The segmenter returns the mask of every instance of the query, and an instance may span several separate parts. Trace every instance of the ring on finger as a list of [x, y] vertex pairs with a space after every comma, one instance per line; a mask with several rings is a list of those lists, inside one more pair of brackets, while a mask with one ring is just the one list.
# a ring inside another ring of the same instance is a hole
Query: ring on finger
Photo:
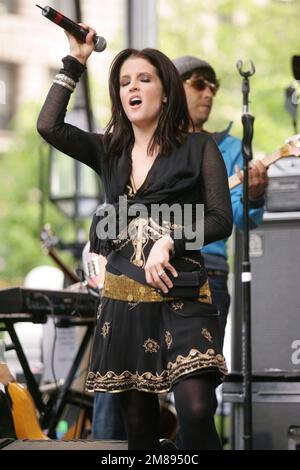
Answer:
[[162, 277], [165, 273], [165, 271], [163, 270], [159, 272], [158, 275], [160, 277]]

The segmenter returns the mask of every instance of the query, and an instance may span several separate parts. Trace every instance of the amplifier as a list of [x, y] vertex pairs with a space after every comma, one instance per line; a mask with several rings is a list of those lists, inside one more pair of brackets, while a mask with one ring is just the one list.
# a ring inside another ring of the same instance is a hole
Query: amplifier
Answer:
[[[277, 371], [300, 372], [300, 324], [299, 320], [300, 304], [299, 289], [300, 229], [300, 212], [272, 213], [264, 213], [264, 223], [256, 229], [250, 232], [250, 255], [252, 276], [251, 291], [252, 364], [253, 372]], [[235, 268], [234, 305], [232, 321], [232, 368], [237, 371], [241, 371], [242, 363], [242, 345], [241, 341], [242, 329], [242, 287], [241, 278], [242, 236], [240, 232], [236, 231], [235, 244]]]
[[272, 212], [300, 211], [300, 160], [293, 157], [289, 157], [279, 161], [268, 169], [269, 181], [269, 185], [266, 194], [266, 207], [267, 211]]
[[[299, 412], [300, 394], [300, 374], [288, 374], [284, 375], [273, 373], [268, 374], [254, 374], [252, 377], [252, 411], [253, 433], [253, 450], [297, 450], [297, 439], [291, 439], [293, 429], [295, 435], [300, 428]], [[246, 447], [243, 439], [244, 431], [244, 410], [242, 377], [237, 374], [229, 374], [223, 385], [223, 400], [232, 404], [232, 423], [231, 448], [237, 450], [242, 450]]]

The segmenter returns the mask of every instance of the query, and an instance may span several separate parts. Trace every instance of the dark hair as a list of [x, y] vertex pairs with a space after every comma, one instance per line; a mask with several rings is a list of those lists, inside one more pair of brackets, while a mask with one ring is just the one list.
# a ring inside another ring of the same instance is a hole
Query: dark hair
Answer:
[[166, 154], [170, 152], [173, 144], [180, 145], [184, 139], [184, 133], [188, 131], [189, 123], [189, 117], [185, 93], [180, 75], [171, 60], [164, 54], [156, 49], [148, 48], [139, 51], [139, 50], [129, 48], [120, 52], [115, 58], [111, 65], [109, 79], [109, 90], [111, 101], [111, 109], [112, 115], [104, 134], [104, 140], [106, 147], [108, 157], [110, 158], [121, 153], [123, 149], [133, 144], [134, 138], [132, 126], [125, 113], [122, 106], [120, 96], [120, 70], [124, 62], [130, 58], [142, 58], [146, 60], [154, 66], [161, 81], [164, 92], [167, 98], [167, 102], [163, 104], [157, 127], [149, 144], [147, 152], [152, 153], [157, 145], [160, 147], [160, 152]]

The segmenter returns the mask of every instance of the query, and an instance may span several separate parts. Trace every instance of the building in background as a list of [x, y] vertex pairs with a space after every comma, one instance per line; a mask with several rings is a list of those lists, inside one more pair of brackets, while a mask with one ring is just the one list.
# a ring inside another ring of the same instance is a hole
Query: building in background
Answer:
[[[44, 98], [53, 76], [61, 65], [60, 59], [68, 54], [68, 43], [64, 35], [63, 30], [42, 16], [41, 11], [35, 5], [36, 1], [28, 0], [0, 0], [0, 154], [6, 151], [14, 135], [10, 129], [12, 119], [17, 111], [24, 103], [41, 102]], [[108, 45], [107, 49], [101, 54], [94, 54], [89, 61], [89, 67], [90, 77], [97, 79], [97, 86], [100, 90], [95, 90], [95, 95], [98, 95], [96, 115], [98, 118], [105, 115], [106, 111], [102, 109], [101, 97], [107, 94], [107, 72], [112, 58], [118, 50], [124, 46], [125, 39], [125, 10], [126, 4], [124, 0], [104, 0], [100, 2], [96, 0], [81, 0], [82, 21], [93, 26], [97, 30], [98, 34], [106, 38]], [[69, 4], [74, 0], [51, 0], [50, 6], [64, 13]]]
[[[30, 0], [0, 0], [0, 164], [11, 143], [21, 134], [21, 128], [11, 124], [14, 118], [24, 105], [37, 103], [37, 110], [45, 98], [46, 94], [55, 75], [62, 65], [61, 59], [68, 54], [68, 42], [62, 29], [42, 16], [41, 11], [35, 5], [36, 1]], [[125, 8], [126, 4], [124, 0], [81, 0], [82, 21], [94, 27], [100, 36], [105, 37], [109, 47], [101, 54], [93, 54], [89, 61], [89, 77], [93, 94], [93, 87], [96, 99], [91, 103], [99, 126], [106, 123], [104, 116], [108, 112], [107, 105], [108, 99], [103, 99], [108, 95], [107, 78], [109, 65], [116, 52], [125, 45]], [[42, 326], [22, 323], [17, 323], [16, 330], [32, 370], [36, 372], [41, 359], [41, 344]], [[42, 0], [41, 7], [46, 4], [71, 17], [67, 12], [73, 4], [73, 0], [51, 0], [47, 3]], [[8, 351], [7, 360], [14, 374], [21, 373], [21, 368], [14, 351]], [[36, 284], [36, 278], [31, 288], [51, 288], [59, 290], [63, 285], [52, 285], [47, 274], [44, 286]], [[32, 117], [32, 125], [36, 120], [37, 116], [33, 108]], [[10, 261], [0, 257], [3, 264]], [[6, 334], [7, 345], [12, 343]], [[46, 266], [50, 271], [58, 268]], [[56, 274], [56, 281], [60, 277]], [[44, 281], [40, 275], [40, 282]]]

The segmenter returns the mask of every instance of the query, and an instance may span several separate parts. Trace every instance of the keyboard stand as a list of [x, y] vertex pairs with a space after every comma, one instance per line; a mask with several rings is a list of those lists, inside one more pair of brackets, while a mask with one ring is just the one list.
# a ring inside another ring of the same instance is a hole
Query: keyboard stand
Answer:
[[[38, 385], [32, 372], [31, 371], [30, 367], [15, 329], [14, 324], [16, 320], [7, 318], [5, 320], [1, 319], [0, 321], [5, 323], [5, 327], [1, 327], [1, 331], [7, 331], [10, 337], [17, 355], [19, 361], [23, 370], [27, 385], [29, 391], [33, 399], [35, 406], [39, 412], [40, 416], [43, 417], [46, 410], [46, 406], [43, 401]], [[25, 321], [23, 317], [21, 321]]]
[[[55, 438], [55, 428], [63, 412], [65, 406], [71, 399], [72, 392], [70, 388], [93, 334], [95, 320], [89, 319], [68, 319], [69, 326], [86, 326], [87, 328], [75, 357], [69, 371], [65, 381], [54, 402], [52, 409], [49, 409], [42, 399], [42, 394], [31, 370], [16, 331], [14, 327], [14, 323], [19, 322], [29, 321], [37, 323], [32, 314], [0, 314], [0, 322], [4, 324], [0, 331], [7, 331], [10, 337], [24, 373], [28, 389], [33, 399], [35, 405], [40, 415], [40, 421], [43, 429], [49, 429], [48, 433], [50, 438]], [[87, 403], [82, 405], [87, 407]]]
[[72, 364], [68, 374], [58, 394], [57, 400], [54, 405], [54, 409], [50, 419], [49, 424], [48, 434], [50, 438], [56, 438], [55, 430], [58, 423], [61, 417], [66, 404], [68, 403], [68, 395], [71, 394], [71, 386], [74, 379], [77, 371], [81, 363], [87, 348], [89, 344], [92, 337], [94, 327], [94, 323], [87, 325], [87, 329], [81, 343], [77, 353]]

